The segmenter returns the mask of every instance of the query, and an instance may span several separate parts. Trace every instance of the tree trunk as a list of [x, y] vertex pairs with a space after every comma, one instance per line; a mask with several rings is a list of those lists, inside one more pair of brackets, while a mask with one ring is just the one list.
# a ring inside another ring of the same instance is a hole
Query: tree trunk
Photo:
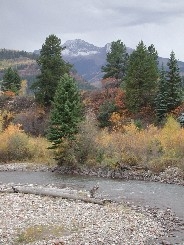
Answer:
[[79, 192], [71, 190], [62, 189], [50, 188], [30, 187], [16, 186], [12, 186], [12, 191], [11, 189], [7, 190], [0, 190], [0, 192], [17, 193], [31, 194], [48, 196], [55, 197], [60, 197], [66, 199], [80, 200], [88, 203], [92, 203], [101, 205], [110, 200], [102, 200], [85, 196], [82, 196]]

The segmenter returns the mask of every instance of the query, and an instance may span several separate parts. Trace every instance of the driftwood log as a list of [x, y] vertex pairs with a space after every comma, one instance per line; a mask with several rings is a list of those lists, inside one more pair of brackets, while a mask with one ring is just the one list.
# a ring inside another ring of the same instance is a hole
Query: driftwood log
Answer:
[[12, 189], [6, 190], [0, 190], [0, 192], [17, 193], [31, 194], [48, 196], [55, 197], [60, 197], [64, 199], [67, 199], [80, 200], [84, 202], [97, 204], [102, 205], [107, 202], [110, 202], [110, 200], [103, 200], [92, 197], [85, 196], [81, 193], [76, 191], [64, 189], [52, 188], [39, 187], [23, 186], [12, 186]]

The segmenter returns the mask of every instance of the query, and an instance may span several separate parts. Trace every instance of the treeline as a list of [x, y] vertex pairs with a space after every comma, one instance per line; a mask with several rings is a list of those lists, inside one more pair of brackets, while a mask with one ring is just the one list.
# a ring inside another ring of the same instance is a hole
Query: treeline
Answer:
[[[125, 107], [130, 113], [138, 113], [149, 108], [156, 116], [157, 122], [161, 123], [166, 119], [168, 114], [180, 106], [183, 100], [183, 95], [182, 80], [181, 78], [177, 60], [173, 51], [171, 52], [170, 57], [167, 63], [168, 70], [166, 71], [162, 63], [161, 69], [159, 69], [158, 54], [153, 44], [148, 47], [141, 41], [130, 55], [127, 53], [125, 44], [119, 40], [112, 43], [110, 52], [107, 54], [106, 65], [102, 67], [104, 82], [103, 80], [104, 87], [108, 88], [117, 87], [124, 91], [125, 95], [124, 99]], [[114, 101], [111, 99], [108, 109], [102, 110], [102, 115], [106, 111], [110, 110], [109, 117], [112, 113], [117, 111]], [[110, 84], [108, 79], [112, 80]], [[106, 105], [107, 101], [105, 101]]]
[[20, 58], [22, 57], [36, 60], [38, 58], [38, 54], [33, 53], [24, 51], [11, 50], [5, 49], [0, 49], [0, 60], [9, 59], [13, 59]]

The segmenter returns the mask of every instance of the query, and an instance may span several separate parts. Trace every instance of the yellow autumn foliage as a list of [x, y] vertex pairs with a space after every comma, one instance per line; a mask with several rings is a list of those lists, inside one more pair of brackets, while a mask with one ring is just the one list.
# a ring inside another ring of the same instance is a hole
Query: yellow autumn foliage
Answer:
[[22, 80], [21, 83], [21, 87], [19, 91], [19, 96], [26, 96], [27, 94], [28, 87], [28, 83], [27, 80]]
[[[126, 125], [121, 125], [120, 129], [112, 130], [105, 129], [99, 130], [94, 115], [89, 113], [84, 122], [82, 122], [75, 142], [66, 147], [63, 157], [62, 162], [65, 156], [67, 163], [83, 164], [92, 165], [98, 164], [98, 166], [109, 166], [114, 167], [118, 162], [122, 165], [140, 165], [155, 171], [161, 171], [170, 166], [177, 166], [184, 169], [184, 130], [175, 119], [169, 117], [164, 127], [160, 128], [150, 124], [146, 129], [138, 129], [133, 121]], [[3, 132], [3, 116], [0, 114], [0, 156], [1, 162], [23, 161], [47, 163], [53, 161], [53, 153], [51, 150], [47, 150], [49, 143], [45, 138], [39, 137], [33, 137], [29, 136], [22, 130], [21, 125], [16, 125], [10, 124]], [[120, 118], [118, 114], [114, 114], [111, 119], [112, 121], [117, 123]]]
[[[146, 129], [142, 130], [138, 129], [134, 123], [132, 122], [124, 127], [124, 132], [115, 130], [110, 132], [106, 130], [101, 131], [96, 140], [100, 147], [104, 149], [104, 164], [108, 163], [117, 162], [122, 164], [135, 165], [143, 165], [149, 168], [159, 168], [159, 163], [161, 163], [161, 167], [164, 168], [163, 161], [165, 166], [172, 165], [176, 165], [184, 168], [183, 157], [184, 159], [184, 128], [181, 128], [179, 124], [176, 120], [171, 117], [169, 117], [164, 127], [162, 128], [155, 127], [154, 125], [149, 125]], [[155, 166], [155, 162], [157, 163]]]
[[0, 136], [0, 155], [1, 163], [7, 162], [18, 161], [24, 161], [35, 162], [40, 163], [40, 162], [44, 163], [48, 163], [50, 162], [52, 158], [51, 154], [47, 149], [49, 145], [49, 144], [46, 139], [39, 137], [36, 138], [30, 137], [21, 129], [21, 125], [15, 125], [11, 124], [3, 131], [1, 131]]

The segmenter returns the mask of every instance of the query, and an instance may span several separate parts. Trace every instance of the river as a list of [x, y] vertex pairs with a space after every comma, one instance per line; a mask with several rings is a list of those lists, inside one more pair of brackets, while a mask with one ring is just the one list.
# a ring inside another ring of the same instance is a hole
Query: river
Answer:
[[[75, 188], [80, 189], [90, 190], [95, 184], [99, 183], [99, 189], [98, 193], [103, 197], [109, 198], [116, 201], [127, 201], [132, 204], [144, 206], [156, 207], [161, 209], [165, 209], [170, 208], [178, 217], [184, 221], [184, 186], [174, 185], [170, 184], [165, 184], [157, 182], [134, 181], [126, 181], [114, 179], [110, 179], [94, 177], [78, 176], [74, 176], [62, 175], [57, 173], [49, 172], [30, 172], [14, 171], [12, 172], [0, 172], [0, 182], [4, 183], [39, 184], [54, 184], [58, 186], [67, 186]], [[184, 245], [184, 234], [180, 234], [181, 239]]]

